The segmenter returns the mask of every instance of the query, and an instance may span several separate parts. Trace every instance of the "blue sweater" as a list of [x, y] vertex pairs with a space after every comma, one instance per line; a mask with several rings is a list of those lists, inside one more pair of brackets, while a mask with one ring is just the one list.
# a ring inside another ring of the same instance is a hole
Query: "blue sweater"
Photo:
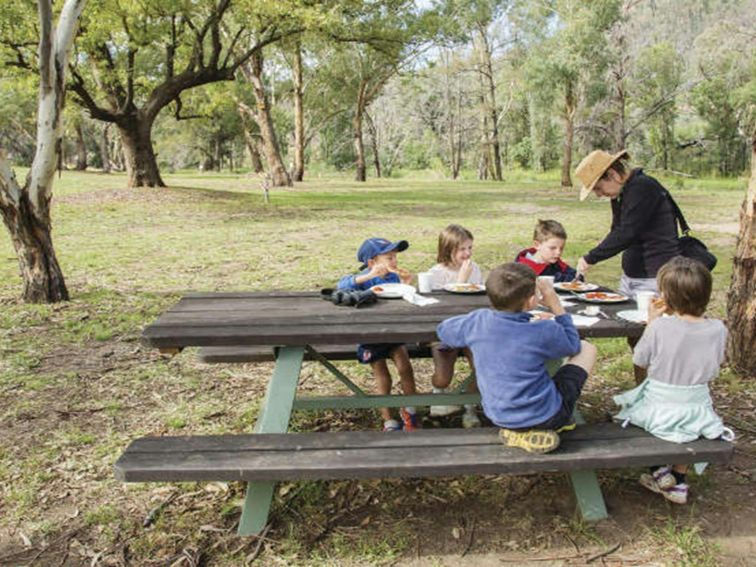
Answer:
[[551, 320], [530, 322], [530, 314], [526, 312], [506, 312], [485, 308], [445, 320], [437, 327], [437, 335], [442, 342], [456, 348], [468, 347], [472, 350], [475, 369], [485, 415], [498, 426], [509, 428], [526, 428], [544, 422], [556, 414], [563, 400], [546, 369], [546, 360], [575, 355], [580, 351], [580, 339], [569, 314], [560, 315]]
[[[337, 285], [337, 289], [358, 290], [366, 290], [376, 285], [391, 283], [402, 283], [399, 277], [396, 273], [390, 272], [384, 277], [376, 277], [359, 284], [355, 283], [355, 275], [348, 275], [341, 278]], [[369, 268], [359, 273], [358, 275], [369, 273]]]

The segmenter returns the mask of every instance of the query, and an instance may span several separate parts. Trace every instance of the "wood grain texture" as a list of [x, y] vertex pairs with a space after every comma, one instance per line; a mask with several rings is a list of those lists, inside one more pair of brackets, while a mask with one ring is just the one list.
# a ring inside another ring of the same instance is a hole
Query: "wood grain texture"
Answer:
[[285, 480], [446, 476], [465, 474], [523, 474], [550, 471], [567, 471], [634, 467], [668, 462], [683, 463], [705, 462], [716, 463], [730, 461], [734, 445], [718, 440], [699, 440], [692, 443], [678, 444], [662, 441], [637, 428], [624, 429], [615, 424], [579, 426], [575, 431], [563, 434], [561, 447], [548, 455], [536, 455], [501, 445], [496, 428], [474, 430], [431, 430], [412, 433], [346, 432], [142, 438], [133, 442], [115, 465], [116, 478], [127, 482], [223, 480]]

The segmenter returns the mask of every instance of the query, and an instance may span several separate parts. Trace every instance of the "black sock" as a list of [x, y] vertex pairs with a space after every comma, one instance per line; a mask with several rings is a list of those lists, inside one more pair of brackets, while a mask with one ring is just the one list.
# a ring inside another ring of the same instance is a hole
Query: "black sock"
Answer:
[[676, 471], [672, 470], [672, 473], [675, 478], [678, 485], [686, 482], [686, 473], [680, 473]]

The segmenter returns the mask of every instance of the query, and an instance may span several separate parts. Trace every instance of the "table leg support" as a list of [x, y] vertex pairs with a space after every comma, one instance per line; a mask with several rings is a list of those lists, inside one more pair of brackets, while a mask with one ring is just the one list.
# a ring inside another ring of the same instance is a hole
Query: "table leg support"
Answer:
[[[595, 472], [591, 470], [589, 471], [577, 471], [570, 473], [570, 478], [576, 498], [577, 505], [583, 519], [589, 521], [598, 521], [607, 518], [608, 515], [602, 493]], [[585, 420], [577, 409], [575, 409], [573, 416], [578, 424], [584, 424]]]
[[[282, 347], [278, 352], [275, 369], [267, 390], [255, 428], [256, 433], [285, 433], [288, 428], [305, 350], [304, 347]], [[238, 530], [238, 535], [255, 535], [260, 533], [266, 525], [276, 482], [252, 482], [248, 484]]]

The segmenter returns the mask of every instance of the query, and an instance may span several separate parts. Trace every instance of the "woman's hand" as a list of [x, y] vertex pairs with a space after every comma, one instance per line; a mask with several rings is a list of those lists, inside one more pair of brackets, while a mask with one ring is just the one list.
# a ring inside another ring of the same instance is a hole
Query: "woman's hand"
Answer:
[[590, 269], [593, 266], [587, 262], [584, 257], [580, 257], [577, 263], [576, 269], [578, 276], [586, 274]]

